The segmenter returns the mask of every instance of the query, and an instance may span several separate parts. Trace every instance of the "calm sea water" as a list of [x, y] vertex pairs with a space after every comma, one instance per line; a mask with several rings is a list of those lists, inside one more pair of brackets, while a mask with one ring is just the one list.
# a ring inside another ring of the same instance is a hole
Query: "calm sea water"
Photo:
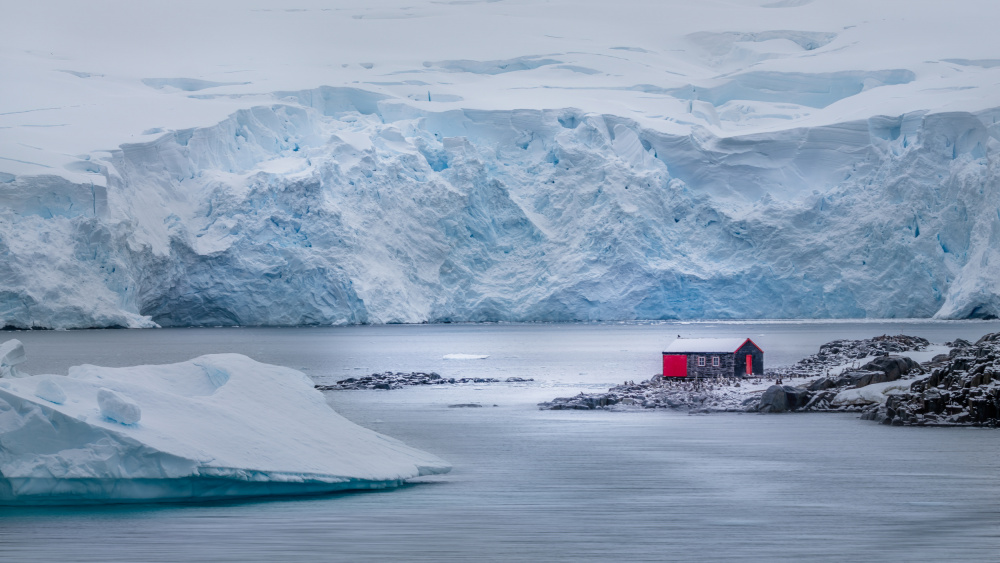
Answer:
[[[891, 428], [860, 421], [853, 415], [688, 415], [671, 412], [569, 412], [536, 410], [536, 402], [656, 373], [660, 349], [676, 336], [750, 336], [765, 349], [769, 365], [788, 364], [832, 339], [902, 333], [924, 336], [936, 342], [1000, 331], [1000, 322], [851, 323], [671, 323], [604, 325], [467, 325], [357, 327], [302, 329], [202, 329], [9, 333], [24, 342], [29, 358], [24, 371], [61, 373], [74, 364], [124, 365], [178, 361], [209, 352], [242, 352], [259, 360], [301, 368], [321, 383], [376, 371], [434, 370], [446, 376], [535, 377], [534, 383], [327, 393], [331, 405], [351, 420], [442, 456], [455, 466], [454, 472], [394, 491], [175, 506], [121, 506], [97, 508], [0, 509], [0, 561], [565, 561], [574, 560], [679, 561], [734, 559], [764, 561], [1000, 561], [1000, 431], [985, 429]], [[441, 358], [452, 353], [489, 354], [486, 360], [451, 361]], [[483, 408], [452, 408], [459, 403], [481, 403]]]

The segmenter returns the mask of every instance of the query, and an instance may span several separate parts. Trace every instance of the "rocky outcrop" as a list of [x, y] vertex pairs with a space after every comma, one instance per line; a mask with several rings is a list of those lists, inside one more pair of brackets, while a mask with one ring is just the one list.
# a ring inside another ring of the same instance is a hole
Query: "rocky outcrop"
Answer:
[[477, 383], [502, 383], [528, 382], [535, 381], [531, 378], [509, 377], [503, 380], [496, 378], [446, 378], [434, 372], [427, 373], [423, 372], [383, 372], [357, 378], [348, 378], [331, 385], [315, 385], [316, 389], [321, 391], [340, 390], [380, 389], [384, 390], [397, 389], [408, 386]]
[[[806, 377], [811, 376], [829, 376], [830, 371], [845, 365], [855, 365], [865, 358], [879, 357], [852, 371], [878, 371], [886, 373], [897, 362], [884, 359], [910, 351], [922, 351], [931, 343], [923, 338], [905, 335], [884, 335], [867, 339], [857, 340], [836, 340], [822, 345], [817, 353], [801, 360], [794, 365], [775, 369], [772, 373], [784, 376]], [[905, 365], [911, 370], [918, 364], [907, 358]], [[904, 365], [897, 365], [896, 369], [902, 369]], [[836, 384], [839, 386], [848, 384], [844, 382]]]
[[864, 412], [862, 419], [900, 426], [950, 425], [1000, 426], [1000, 332], [986, 335], [974, 344], [963, 341], [955, 342], [960, 345], [953, 348], [941, 366], [934, 368], [929, 377], [913, 382], [908, 393], [889, 396], [884, 405], [874, 406]]
[[778, 413], [796, 410], [805, 407], [808, 403], [812, 394], [806, 389], [802, 387], [795, 387], [787, 385], [773, 385], [763, 392], [757, 409], [758, 412], [769, 413]]
[[591, 410], [605, 408], [622, 402], [622, 397], [613, 392], [599, 394], [587, 394], [581, 393], [572, 397], [562, 397], [556, 398], [549, 402], [539, 403], [540, 410]]
[[638, 383], [629, 382], [613, 387], [604, 393], [587, 394], [583, 393], [570, 397], [562, 397], [538, 404], [540, 410], [583, 410], [606, 409], [610, 407], [660, 408], [701, 412], [721, 411], [738, 412], [746, 411], [751, 403], [755, 409], [758, 396], [743, 394], [741, 384], [748, 381], [737, 378], [698, 379], [665, 379], [657, 374], [647, 381]]
[[[907, 356], [881, 356], [857, 369], [846, 371], [838, 376], [821, 377], [803, 386], [774, 385], [763, 393], [756, 410], [763, 413], [776, 413], [800, 410], [831, 410], [856, 409], [859, 407], [835, 405], [834, 400], [841, 390], [859, 388], [874, 384], [895, 381], [908, 375], [925, 373], [920, 365]], [[873, 350], [884, 351], [888, 348], [896, 348], [917, 345], [923, 347], [926, 340], [900, 335], [893, 337], [879, 337], [866, 341], [839, 341], [825, 345], [821, 349], [853, 350], [854, 354], [864, 353], [869, 356]], [[800, 362], [797, 366], [814, 366], [818, 361], [812, 364]], [[797, 372], [788, 370], [783, 372], [787, 376]]]
[[870, 381], [870, 383], [875, 383], [885, 381], [893, 381], [911, 373], [923, 373], [923, 370], [918, 363], [905, 356], [884, 356], [874, 360], [863, 366], [861, 369], [873, 372], [880, 372], [884, 374], [884, 378], [879, 381]]

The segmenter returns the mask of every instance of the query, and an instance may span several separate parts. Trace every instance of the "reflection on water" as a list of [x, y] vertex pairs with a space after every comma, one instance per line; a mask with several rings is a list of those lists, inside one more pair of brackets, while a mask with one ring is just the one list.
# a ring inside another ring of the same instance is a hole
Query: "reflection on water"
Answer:
[[[669, 412], [568, 412], [535, 410], [534, 403], [564, 391], [548, 381], [525, 385], [488, 385], [327, 394], [331, 403], [348, 418], [446, 458], [456, 467], [453, 473], [394, 491], [305, 498], [173, 506], [134, 506], [72, 509], [0, 509], [0, 561], [379, 561], [562, 560], [683, 561], [733, 559], [767, 561], [996, 561], [1000, 548], [1000, 431], [984, 429], [893, 428], [860, 421], [851, 415], [686, 415]], [[488, 374], [500, 364], [541, 380], [555, 372], [561, 387], [638, 378], [606, 363], [646, 370], [643, 347], [662, 345], [663, 336], [643, 327], [530, 325], [518, 327], [364, 327], [347, 329], [58, 333], [20, 334], [33, 364], [50, 350], [72, 363], [74, 347], [96, 364], [172, 361], [211, 351], [244, 351], [261, 359], [335, 374], [338, 368], [429, 369], [404, 362], [438, 362], [439, 369]], [[845, 330], [866, 330], [868, 335], [904, 331], [866, 323], [862, 325], [753, 327], [774, 353], [832, 339], [823, 335]], [[931, 326], [946, 336], [933, 339], [927, 332], [907, 331], [939, 341], [997, 330], [993, 325], [971, 323]], [[452, 366], [437, 358], [447, 353], [490, 353], [490, 359]], [[483, 408], [448, 408], [449, 403], [483, 403]]]

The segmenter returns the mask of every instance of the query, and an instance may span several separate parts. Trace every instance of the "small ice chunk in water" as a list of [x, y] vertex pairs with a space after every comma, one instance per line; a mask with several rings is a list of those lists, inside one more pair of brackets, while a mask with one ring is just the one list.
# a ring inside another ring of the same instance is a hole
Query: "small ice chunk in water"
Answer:
[[126, 397], [107, 388], [102, 388], [98, 390], [97, 399], [100, 410], [103, 416], [114, 421], [124, 424], [134, 424], [140, 420], [141, 416], [141, 409], [136, 403]]
[[18, 339], [12, 339], [0, 344], [0, 377], [23, 377], [14, 366], [21, 363], [26, 359], [23, 345]]
[[35, 396], [50, 402], [57, 404], [62, 404], [66, 402], [67, 397], [65, 392], [59, 384], [50, 378], [40, 379], [36, 387]]
[[476, 360], [485, 359], [489, 357], [489, 355], [483, 355], [467, 354], [457, 353], [455, 354], [447, 354], [443, 356], [443, 359], [448, 360]]

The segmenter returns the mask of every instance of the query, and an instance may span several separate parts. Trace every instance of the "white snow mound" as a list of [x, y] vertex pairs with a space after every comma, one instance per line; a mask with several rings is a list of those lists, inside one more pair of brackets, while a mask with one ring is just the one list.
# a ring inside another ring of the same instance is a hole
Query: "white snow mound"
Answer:
[[452, 354], [447, 354], [443, 356], [443, 359], [448, 360], [479, 360], [486, 359], [490, 356], [488, 355], [466, 354], [462, 353], [456, 353]]
[[0, 504], [19, 505], [202, 500], [280, 494], [302, 494], [398, 486], [411, 477], [449, 472], [450, 466], [441, 459], [354, 424], [333, 411], [306, 375], [288, 368], [263, 364], [238, 354], [207, 355], [179, 364], [110, 368], [87, 365], [71, 367], [68, 377], [43, 375], [4, 380], [0, 390]]
[[864, 387], [842, 391], [835, 396], [832, 402], [832, 406], [858, 405], [884, 404], [889, 395], [908, 392], [914, 381], [913, 379], [903, 379], [894, 381], [868, 385]]
[[105, 388], [100, 388], [97, 393], [97, 401], [102, 415], [113, 421], [128, 425], [137, 423], [141, 418], [141, 408], [135, 403], [128, 398]]

